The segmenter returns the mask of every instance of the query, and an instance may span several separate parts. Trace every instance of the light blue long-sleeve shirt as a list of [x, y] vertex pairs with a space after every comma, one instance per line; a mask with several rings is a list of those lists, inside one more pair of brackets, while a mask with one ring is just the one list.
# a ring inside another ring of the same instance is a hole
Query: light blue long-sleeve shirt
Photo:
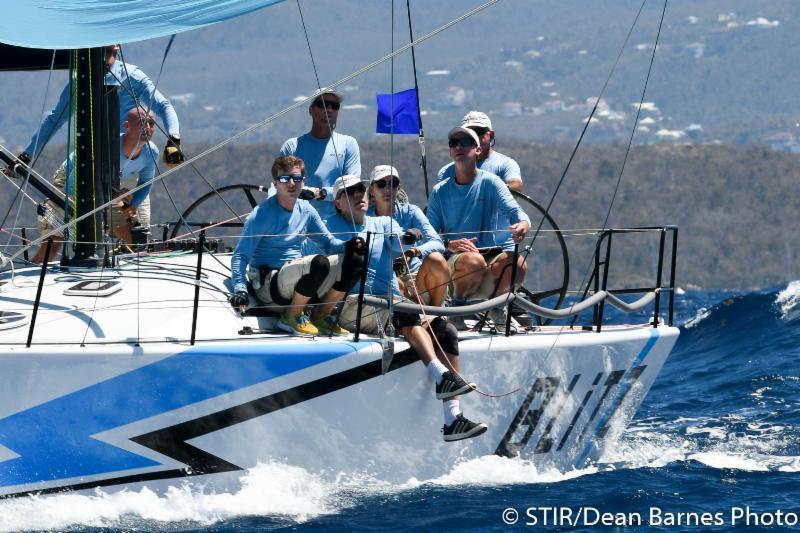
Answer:
[[[409, 270], [412, 272], [417, 272], [421, 266], [424, 259], [432, 252], [438, 252], [442, 253], [445, 249], [441, 238], [430, 223], [428, 219], [419, 207], [412, 204], [402, 203], [395, 203], [394, 216], [395, 223], [403, 230], [414, 229], [418, 229], [422, 232], [423, 238], [414, 245], [408, 245], [409, 248], [416, 248], [420, 253], [420, 257], [412, 258], [409, 262]], [[367, 213], [368, 216], [376, 216], [375, 210], [375, 206], [370, 206]]]
[[[135, 108], [135, 100], [145, 107], [149, 107], [158, 117], [170, 135], [179, 135], [180, 131], [178, 117], [171, 103], [157, 90], [152, 82], [143, 71], [134, 65], [127, 63], [123, 66], [122, 61], [116, 61], [106, 76], [106, 85], [118, 85], [117, 78], [122, 82], [122, 86], [118, 88], [120, 116], [120, 130], [125, 121], [129, 110]], [[24, 151], [34, 158], [38, 155], [53, 135], [69, 119], [70, 83], [66, 84], [60, 95], [56, 106], [45, 114], [39, 128], [33, 135], [30, 142]]]
[[477, 237], [476, 247], [483, 248], [499, 246], [508, 251], [513, 250], [514, 243], [507, 225], [501, 222], [507, 219], [512, 225], [524, 220], [530, 223], [530, 219], [513, 198], [509, 190], [502, 180], [493, 174], [479, 170], [474, 180], [464, 185], [458, 184], [455, 178], [447, 178], [434, 187], [429, 200], [427, 216], [432, 226], [446, 239], [470, 238]]
[[323, 221], [327, 222], [328, 218], [336, 213], [334, 205], [332, 189], [336, 180], [343, 175], [351, 174], [360, 177], [361, 173], [360, 153], [357, 141], [353, 137], [333, 132], [331, 137], [326, 139], [319, 139], [308, 133], [298, 137], [288, 139], [280, 149], [278, 156], [294, 155], [304, 161], [306, 169], [306, 186], [326, 189], [326, 198], [321, 201], [314, 201], [314, 205]]
[[279, 204], [277, 196], [273, 196], [259, 204], [246, 219], [241, 237], [231, 257], [232, 281], [235, 292], [247, 290], [246, 273], [248, 265], [259, 266], [267, 266], [274, 269], [280, 268], [287, 262], [302, 256], [301, 245], [307, 236], [328, 254], [341, 252], [344, 248], [344, 241], [333, 236], [320, 218], [316, 210], [306, 200], [297, 200], [292, 211], [288, 211]]
[[[123, 179], [138, 173], [137, 186], [147, 183], [147, 186], [135, 192], [130, 203], [134, 207], [138, 207], [147, 197], [151, 190], [159, 154], [158, 149], [154, 143], [148, 142], [135, 158], [131, 159], [126, 156], [123, 149], [124, 133], [120, 140], [120, 152], [119, 156], [120, 166], [119, 179]], [[75, 179], [74, 172], [74, 151], [68, 160], [61, 164], [68, 178], [65, 187], [65, 193], [69, 196], [73, 194]]]
[[[366, 216], [364, 225], [356, 225], [336, 213], [328, 219], [327, 225], [331, 232], [348, 239], [352, 237], [359, 236], [366, 241], [368, 232], [372, 232], [369, 254], [369, 261], [365, 286], [365, 293], [381, 296], [386, 296], [389, 292], [390, 287], [393, 294], [400, 296], [399, 285], [393, 270], [393, 257], [397, 257], [400, 252], [398, 238], [403, 230], [389, 217], [378, 217]], [[359, 292], [360, 284], [356, 283], [350, 292], [355, 294]]]

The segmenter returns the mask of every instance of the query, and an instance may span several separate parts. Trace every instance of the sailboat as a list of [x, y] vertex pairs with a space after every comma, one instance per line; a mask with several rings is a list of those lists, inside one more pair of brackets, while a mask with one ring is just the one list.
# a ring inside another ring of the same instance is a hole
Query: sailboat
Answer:
[[[669, 226], [622, 230], [604, 229], [597, 234], [595, 265], [584, 295], [564, 307], [546, 307], [542, 301], [557, 293], [562, 304], [566, 285], [554, 292], [517, 291], [478, 305], [477, 312], [504, 305], [527, 317], [529, 324], [512, 335], [509, 327], [460, 332], [461, 372], [481, 388], [461, 399], [465, 409], [488, 425], [487, 433], [458, 443], [442, 443], [440, 403], [434, 397], [432, 380], [404, 340], [361, 334], [346, 338], [299, 338], [272, 331], [270, 317], [257, 312], [241, 314], [230, 306], [230, 254], [212, 247], [202, 227], [193, 231], [189, 246], [115, 255], [103, 234], [99, 213], [111, 202], [101, 181], [106, 177], [104, 135], [89, 135], [104, 129], [103, 113], [85, 113], [85, 109], [105, 109], [109, 91], [103, 86], [103, 46], [113, 42], [132, 42], [216, 23], [269, 6], [276, 0], [202, 0], [147, 3], [146, 10], [163, 10], [164, 17], [140, 17], [145, 2], [69, 2], [62, 0], [35, 0], [14, 5], [18, 20], [38, 20], [35, 29], [6, 25], [0, 32], [0, 42], [26, 48], [48, 67], [63, 57], [52, 50], [71, 50], [79, 91], [90, 95], [77, 101], [77, 159], [87, 163], [79, 173], [74, 219], [67, 226], [75, 242], [62, 265], [32, 266], [24, 261], [24, 246], [2, 255], [5, 270], [0, 275], [0, 497], [76, 490], [137, 488], [143, 485], [162, 490], [191, 477], [223, 491], [237, 487], [243, 471], [273, 460], [320, 473], [365, 472], [390, 481], [429, 478], [448, 472], [457, 462], [493, 454], [532, 460], [538, 467], [571, 470], [595, 462], [621, 433], [650, 389], [679, 335], [672, 323], [677, 228]], [[650, 231], [660, 240], [659, 259], [652, 286], [617, 291], [607, 285], [612, 236], [631, 231]], [[48, 199], [66, 202], [47, 186], [47, 181], [2, 149], [0, 157]], [[624, 312], [648, 311], [653, 316], [639, 324], [609, 325], [604, 317], [611, 304]], [[591, 310], [591, 323], [579, 326], [549, 322], [566, 319]], [[449, 314], [453, 309], [425, 308], [427, 314]], [[420, 312], [419, 306], [408, 303], [394, 306]], [[113, 10], [118, 26], [102, 16]], [[374, 297], [369, 303], [388, 306], [390, 302]], [[620, 296], [635, 293], [639, 299], [627, 302]]]

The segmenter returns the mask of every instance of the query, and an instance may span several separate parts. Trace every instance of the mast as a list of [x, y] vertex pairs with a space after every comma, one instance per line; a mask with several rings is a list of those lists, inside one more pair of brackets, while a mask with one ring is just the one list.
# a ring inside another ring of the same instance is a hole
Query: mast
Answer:
[[[105, 87], [106, 56], [104, 47], [75, 50], [75, 117], [76, 127], [74, 168], [76, 199], [76, 217], [80, 217], [107, 201], [112, 175], [119, 149], [119, 108], [116, 86]], [[75, 267], [94, 268], [102, 266], [105, 254], [103, 249], [98, 250], [104, 231], [103, 217], [98, 213], [76, 223], [74, 254], [71, 258], [62, 257], [62, 264]]]

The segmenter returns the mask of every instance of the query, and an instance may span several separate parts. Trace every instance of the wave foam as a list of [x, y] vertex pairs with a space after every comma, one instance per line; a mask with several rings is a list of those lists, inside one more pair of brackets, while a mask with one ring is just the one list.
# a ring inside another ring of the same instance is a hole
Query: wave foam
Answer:
[[[532, 461], [506, 458], [495, 455], [489, 455], [461, 462], [455, 465], [449, 473], [424, 483], [441, 486], [466, 485], [498, 485], [561, 482], [597, 472], [597, 467], [591, 467], [564, 472], [553, 469], [539, 470]], [[410, 489], [414, 487], [414, 481], [407, 483]]]
[[775, 303], [780, 307], [782, 320], [792, 318], [795, 314], [794, 312], [800, 303], [800, 280], [789, 282], [786, 288], [779, 292], [777, 295]]
[[705, 307], [702, 307], [697, 310], [696, 316], [686, 321], [683, 328], [689, 329], [695, 327], [710, 315], [710, 311]]
[[334, 513], [353, 502], [340, 493], [336, 484], [328, 483], [300, 468], [279, 464], [260, 464], [240, 478], [242, 487], [235, 493], [206, 493], [203, 488], [187, 482], [179, 487], [170, 487], [162, 496], [147, 488], [136, 491], [126, 491], [107, 493], [98, 489], [93, 495], [67, 494], [21, 498], [0, 502], [0, 531], [37, 530], [53, 530], [77, 526], [98, 527], [123, 527], [146, 522], [156, 527], [160, 524], [195, 524], [207, 526], [223, 520], [246, 516], [272, 516], [292, 522], [300, 523], [317, 516]]
[[672, 421], [655, 420], [642, 421], [629, 428], [620, 440], [617, 446], [607, 452], [601, 459], [601, 463], [610, 463], [623, 468], [659, 468], [674, 462], [697, 461], [711, 468], [740, 470], [757, 472], [762, 471], [800, 472], [800, 456], [779, 454], [792, 446], [794, 428], [789, 426], [759, 423], [751, 423], [743, 425], [740, 415], [732, 414], [719, 418], [683, 418]]

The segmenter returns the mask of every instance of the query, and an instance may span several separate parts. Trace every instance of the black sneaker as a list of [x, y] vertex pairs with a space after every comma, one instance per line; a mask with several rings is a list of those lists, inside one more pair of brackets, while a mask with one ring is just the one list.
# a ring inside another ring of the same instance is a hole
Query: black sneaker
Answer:
[[458, 395], [470, 392], [477, 387], [474, 383], [467, 383], [459, 376], [449, 370], [443, 373], [441, 382], [437, 384], [435, 390], [437, 399], [442, 400], [448, 399]]
[[459, 414], [451, 425], [443, 427], [443, 435], [444, 441], [449, 442], [467, 439], [478, 436], [487, 431], [488, 427], [485, 423], [476, 423], [469, 420], [462, 415], [464, 414]]

